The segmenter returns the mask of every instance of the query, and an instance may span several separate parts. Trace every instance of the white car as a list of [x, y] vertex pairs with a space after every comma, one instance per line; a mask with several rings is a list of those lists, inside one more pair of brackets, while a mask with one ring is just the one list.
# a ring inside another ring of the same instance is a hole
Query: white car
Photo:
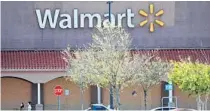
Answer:
[[178, 108], [171, 111], [196, 111], [198, 110], [192, 109], [182, 108]]
[[167, 107], [158, 107], [151, 110], [149, 111], [173, 111], [178, 108], [174, 107], [169, 107], [165, 106]]

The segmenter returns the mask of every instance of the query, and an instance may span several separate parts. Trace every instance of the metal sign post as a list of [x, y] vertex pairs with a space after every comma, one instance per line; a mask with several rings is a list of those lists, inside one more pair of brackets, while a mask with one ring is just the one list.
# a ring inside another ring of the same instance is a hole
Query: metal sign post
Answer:
[[[162, 106], [163, 108], [163, 103], [164, 99], [168, 99], [169, 101], [168, 102], [168, 106], [169, 108], [173, 107], [177, 107], [177, 97], [175, 96], [173, 96], [173, 86], [171, 82], [168, 82], [170, 83], [165, 85], [165, 90], [168, 91], [169, 95], [168, 97], [162, 97]], [[174, 105], [173, 98], [175, 100], [175, 104]]]
[[57, 85], [54, 89], [54, 93], [57, 97], [58, 103], [58, 110], [60, 110], [60, 96], [61, 96], [63, 92], [63, 88], [59, 85]]
[[165, 85], [165, 91], [166, 89], [169, 93], [168, 100], [169, 98], [168, 107], [171, 107], [173, 103], [173, 85], [169, 82], [170, 83]]
[[173, 99], [172, 101], [173, 97], [172, 99], [173, 95], [173, 86], [171, 80], [168, 85], [169, 85], [169, 101], [168, 105], [170, 108], [173, 103]]
[[[177, 101], [177, 97], [175, 96], [171, 97], [170, 98], [168, 97], [162, 97], [162, 106], [163, 108], [163, 103], [164, 99], [172, 99], [173, 100], [174, 99], [175, 100], [175, 104], [171, 105], [169, 105], [169, 108], [173, 106], [174, 107], [178, 107]], [[168, 103], [170, 104], [174, 103], [172, 102], [173, 103]]]
[[60, 110], [60, 96], [56, 96], [58, 97], [58, 110]]

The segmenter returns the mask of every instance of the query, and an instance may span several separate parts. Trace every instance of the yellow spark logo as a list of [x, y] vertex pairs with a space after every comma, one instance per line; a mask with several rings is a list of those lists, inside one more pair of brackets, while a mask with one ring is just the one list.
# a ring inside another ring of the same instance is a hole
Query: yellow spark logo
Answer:
[[146, 19], [142, 21], [141, 21], [139, 25], [142, 27], [144, 26], [149, 22], [150, 22], [149, 25], [149, 30], [150, 32], [154, 32], [155, 28], [154, 27], [154, 23], [162, 27], [164, 26], [164, 22], [159, 19], [153, 19], [154, 17], [157, 18], [161, 17], [164, 13], [164, 11], [162, 9], [158, 11], [158, 12], [154, 14], [154, 4], [150, 4], [149, 7], [150, 14], [149, 12], [149, 14], [143, 10], [140, 10], [139, 13], [141, 16], [146, 17]]

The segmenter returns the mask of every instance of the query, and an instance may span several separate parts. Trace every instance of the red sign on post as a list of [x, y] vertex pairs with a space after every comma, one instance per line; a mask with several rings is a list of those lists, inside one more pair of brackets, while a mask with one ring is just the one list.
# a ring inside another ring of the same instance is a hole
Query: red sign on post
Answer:
[[63, 90], [61, 86], [59, 85], [57, 85], [54, 89], [54, 94], [57, 96], [61, 96], [63, 92]]

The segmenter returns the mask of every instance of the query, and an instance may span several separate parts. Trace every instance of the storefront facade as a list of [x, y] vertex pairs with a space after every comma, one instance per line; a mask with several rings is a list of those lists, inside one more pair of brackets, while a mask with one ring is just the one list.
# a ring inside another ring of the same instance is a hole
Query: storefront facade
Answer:
[[[61, 109], [70, 109], [72, 110], [81, 109], [80, 100], [80, 91], [78, 86], [71, 81], [65, 81], [65, 75], [66, 63], [63, 61], [61, 51], [66, 48], [69, 43], [76, 51], [76, 48], [81, 48], [91, 42], [91, 34], [95, 25], [102, 26], [108, 19], [108, 4], [105, 2], [1, 2], [2, 25], [1, 70], [1, 103], [2, 109], [17, 109], [22, 102], [26, 103], [31, 100], [34, 109], [37, 104], [42, 104], [44, 109], [57, 110], [57, 97], [53, 94], [53, 89], [56, 85], [60, 85], [65, 89], [69, 89], [70, 95], [61, 95]], [[124, 27], [130, 34], [133, 40], [132, 47], [138, 49], [134, 51], [141, 52], [147, 50], [159, 49], [159, 56], [172, 60], [179, 60], [179, 56], [185, 57], [190, 56], [195, 59], [203, 59], [201, 51], [210, 56], [210, 23], [206, 23], [210, 18], [210, 2], [177, 2], [173, 1], [163, 2], [116, 2], [112, 2], [111, 9], [112, 14], [111, 19], [113, 24]], [[121, 99], [122, 109], [138, 110], [144, 108], [143, 94], [142, 89], [138, 86], [134, 86], [124, 89], [121, 93]], [[91, 86], [85, 90], [84, 97], [84, 109], [89, 107], [90, 103], [97, 103], [97, 98], [100, 97], [103, 104], [109, 105], [109, 93], [107, 89], [102, 89], [98, 97], [96, 86]], [[164, 90], [164, 83], [154, 87], [148, 97], [148, 107], [149, 109], [161, 106], [161, 98], [169, 95]], [[189, 95], [182, 92], [176, 87], [172, 93], [178, 98], [178, 106], [189, 108], [196, 108], [196, 102], [194, 98], [186, 96]], [[143, 15], [138, 11], [143, 10], [147, 13], [151, 13], [149, 8], [152, 3], [154, 7], [154, 14], [164, 10], [160, 17], [148, 17]], [[154, 31], [151, 31], [150, 23], [158, 19], [164, 23], [164, 27], [154, 22]], [[138, 26], [147, 18], [149, 22], [143, 26]], [[133, 90], [137, 91], [137, 96], [132, 95]]]

